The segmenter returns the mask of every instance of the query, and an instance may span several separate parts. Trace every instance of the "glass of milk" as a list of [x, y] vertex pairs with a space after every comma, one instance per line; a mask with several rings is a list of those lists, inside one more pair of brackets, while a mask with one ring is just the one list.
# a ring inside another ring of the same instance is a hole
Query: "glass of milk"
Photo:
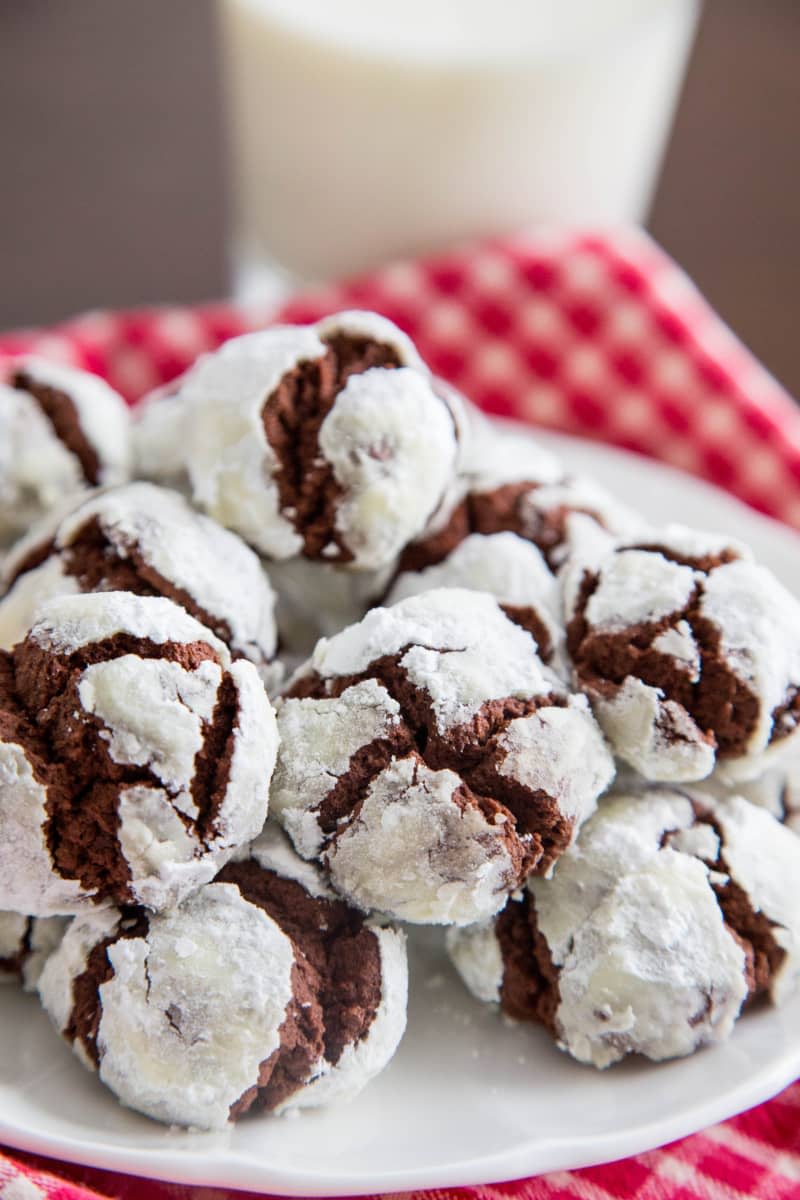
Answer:
[[246, 264], [270, 259], [301, 278], [318, 279], [355, 272], [399, 256], [428, 252], [473, 237], [503, 233], [542, 222], [636, 223], [646, 214], [696, 22], [699, 0], [219, 0], [231, 124], [239, 246]]

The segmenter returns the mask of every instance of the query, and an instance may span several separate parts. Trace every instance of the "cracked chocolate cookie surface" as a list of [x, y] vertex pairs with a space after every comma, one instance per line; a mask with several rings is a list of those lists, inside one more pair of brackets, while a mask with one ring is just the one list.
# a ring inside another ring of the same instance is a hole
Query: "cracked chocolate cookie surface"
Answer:
[[796, 989], [800, 962], [800, 903], [794, 882], [800, 861], [798, 839], [762, 809], [735, 795], [720, 801], [700, 792], [651, 788], [642, 794], [608, 797], [560, 861], [551, 880], [531, 878], [521, 899], [514, 899], [494, 921], [448, 933], [450, 955], [470, 990], [481, 1000], [498, 1002], [508, 1015], [544, 1025], [564, 1049], [581, 1061], [603, 1068], [632, 1053], [658, 1060], [690, 1054], [701, 1046], [727, 1039], [743, 1005], [767, 998], [779, 1004]]
[[231, 854], [257, 834], [266, 816], [269, 782], [276, 751], [275, 718], [255, 668], [243, 659], [231, 664], [226, 647], [207, 629], [168, 599], [109, 592], [56, 598], [45, 604], [28, 636], [11, 653], [0, 651], [0, 907], [41, 916], [74, 912], [94, 902], [140, 903], [157, 910], [173, 903], [214, 876]]
[[49, 960], [40, 982], [40, 994], [51, 1019], [79, 1056], [124, 1103], [160, 1121], [217, 1129], [253, 1110], [281, 1111], [318, 1105], [356, 1093], [390, 1060], [405, 1028], [407, 983], [405, 940], [401, 932], [366, 919], [332, 894], [318, 871], [295, 856], [280, 831], [268, 826], [246, 856], [226, 866], [219, 878], [165, 914], [147, 915], [136, 909], [110, 909], [77, 918], [56, 955]]
[[459, 589], [440, 589], [404, 600], [388, 609], [373, 609], [360, 623], [321, 643], [279, 702], [278, 717], [282, 745], [271, 792], [272, 808], [303, 857], [324, 862], [335, 888], [363, 909], [379, 909], [406, 920], [425, 923], [466, 923], [498, 910], [531, 871], [546, 872], [563, 852], [613, 776], [613, 761], [584, 698], [569, 693], [561, 680], [540, 661], [532, 635], [510, 620], [491, 596]]
[[551, 571], [556, 572], [568, 556], [576, 530], [588, 523], [623, 537], [644, 528], [643, 520], [591, 479], [569, 475], [558, 458], [546, 450], [521, 429], [493, 426], [474, 413], [470, 433], [459, 461], [459, 470], [449, 504], [437, 511], [425, 531], [404, 549], [398, 564], [398, 573], [419, 573], [440, 563], [443, 569], [464, 539], [512, 533], [538, 547]]
[[186, 403], [187, 463], [195, 502], [270, 558], [283, 559], [299, 556], [371, 571], [390, 563], [410, 539], [418, 534], [440, 502], [454, 473], [457, 448], [456, 424], [448, 402], [435, 392], [430, 375], [408, 339], [390, 322], [372, 313], [346, 312], [305, 327], [283, 326], [231, 340], [216, 353], [202, 358], [187, 375], [179, 393]]
[[177, 492], [141, 481], [99, 493], [76, 504], [70, 512], [34, 531], [13, 549], [4, 563], [3, 574], [8, 590], [0, 601], [0, 646], [9, 649], [26, 633], [42, 600], [68, 593], [99, 591], [129, 591], [139, 595], [162, 595], [177, 603], [225, 642], [234, 656], [250, 659], [266, 680], [271, 681], [276, 644], [273, 592], [257, 556], [241, 539], [211, 519], [195, 512]]
[[508, 617], [531, 634], [543, 661], [561, 674], [565, 674], [564, 645], [565, 636], [561, 614], [560, 589], [539, 548], [510, 531], [488, 535], [470, 534], [442, 561], [417, 571], [402, 572], [395, 580], [386, 598], [386, 603], [391, 605], [407, 597], [442, 587], [455, 587], [487, 592], [495, 597]]
[[564, 588], [568, 646], [577, 685], [590, 697], [595, 712], [617, 754], [647, 779], [690, 782], [708, 776], [715, 767], [732, 778], [752, 778], [793, 745], [800, 718], [800, 605], [767, 569], [754, 564], [747, 549], [716, 536], [674, 526], [652, 533], [646, 542], [631, 543], [593, 537], [575, 552], [564, 572]]
[[10, 385], [0, 384], [0, 545], [20, 535], [66, 495], [89, 486], [118, 484], [128, 480], [131, 472], [130, 426], [128, 410], [120, 395], [95, 374], [30, 357], [20, 361], [11, 373]]

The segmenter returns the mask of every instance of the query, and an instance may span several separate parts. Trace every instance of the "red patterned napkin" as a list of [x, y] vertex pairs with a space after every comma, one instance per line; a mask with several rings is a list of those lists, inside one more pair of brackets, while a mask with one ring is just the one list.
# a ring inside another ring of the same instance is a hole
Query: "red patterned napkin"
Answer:
[[[800, 409], [725, 327], [679, 269], [642, 232], [571, 233], [561, 231], [487, 243], [422, 262], [396, 264], [367, 277], [302, 294], [276, 314], [225, 306], [89, 314], [47, 331], [27, 331], [0, 336], [0, 362], [15, 354], [33, 352], [100, 372], [130, 400], [179, 374], [197, 355], [229, 337], [276, 319], [310, 321], [342, 307], [376, 308], [410, 333], [429, 365], [490, 412], [616, 444], [671, 463], [720, 485], [760, 510], [800, 528]], [[800, 1194], [800, 1083], [779, 1097], [739, 1117], [667, 1147], [606, 1166], [505, 1184], [413, 1194], [428, 1200], [552, 1200], [787, 1200]], [[0, 1156], [0, 1200], [87, 1200], [95, 1192], [125, 1200], [226, 1200], [225, 1192], [155, 1183], [83, 1168], [50, 1164], [60, 1177], [47, 1173], [33, 1160]]]

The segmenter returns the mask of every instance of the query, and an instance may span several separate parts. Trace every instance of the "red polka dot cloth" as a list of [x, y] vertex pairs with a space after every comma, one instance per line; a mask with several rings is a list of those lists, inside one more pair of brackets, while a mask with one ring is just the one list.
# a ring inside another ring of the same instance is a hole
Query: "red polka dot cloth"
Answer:
[[[87, 314], [52, 329], [0, 335], [0, 367], [15, 355], [32, 352], [90, 369], [104, 376], [131, 401], [182, 372], [196, 357], [230, 337], [274, 320], [311, 321], [343, 307], [375, 308], [411, 334], [429, 365], [489, 412], [615, 444], [673, 464], [720, 485], [759, 510], [800, 529], [800, 409], [714, 314], [687, 278], [645, 234], [634, 231], [608, 233], [560, 231], [489, 242], [423, 261], [394, 264], [366, 277], [305, 292], [270, 314], [230, 305]], [[674, 1144], [614, 1164], [513, 1182], [413, 1194], [428, 1200], [750, 1200], [786, 1200], [800, 1195], [800, 1082], [760, 1107]], [[45, 1162], [12, 1151], [0, 1156], [0, 1200], [84, 1200], [97, 1195], [125, 1200], [222, 1200], [247, 1194], [163, 1184], [65, 1164]]]

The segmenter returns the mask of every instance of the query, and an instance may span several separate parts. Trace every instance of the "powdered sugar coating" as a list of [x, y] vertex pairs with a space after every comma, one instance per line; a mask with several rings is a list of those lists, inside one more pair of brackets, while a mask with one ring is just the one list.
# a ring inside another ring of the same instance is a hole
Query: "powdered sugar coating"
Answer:
[[472, 534], [465, 538], [443, 561], [416, 572], [403, 572], [397, 577], [386, 599], [386, 604], [391, 605], [410, 596], [441, 587], [456, 587], [491, 593], [502, 605], [533, 611], [549, 635], [555, 665], [562, 669], [564, 632], [561, 620], [559, 587], [538, 548], [511, 531], [490, 535]]
[[485, 1003], [500, 1003], [504, 974], [503, 958], [496, 932], [494, 920], [490, 919], [463, 928], [453, 927], [447, 930], [446, 937], [447, 952], [468, 990], [479, 1000]]
[[[65, 715], [49, 704], [51, 727], [42, 724], [44, 746], [28, 732], [0, 741], [0, 899], [1, 906], [41, 915], [75, 912], [99, 898], [142, 904], [159, 911], [172, 905], [213, 878], [234, 852], [258, 833], [266, 817], [269, 785], [277, 750], [275, 717], [255, 668], [242, 659], [229, 666], [226, 649], [209, 632], [168, 600], [114, 593], [101, 593], [51, 600], [17, 656], [22, 664], [29, 647], [39, 647], [56, 657], [100, 643], [104, 650], [80, 668], [69, 668], [70, 707]], [[79, 763], [80, 775], [73, 783], [76, 765], [69, 757], [74, 740], [84, 751], [95, 739], [95, 764]], [[78, 862], [58, 859], [58, 847], [70, 846], [75, 838], [81, 846]], [[199, 661], [181, 659], [181, 645], [199, 654]], [[83, 800], [75, 813], [69, 796], [78, 787]], [[209, 745], [214, 745], [218, 761], [204, 762]], [[79, 833], [94, 821], [99, 822], [97, 834]], [[49, 829], [54, 820], [59, 835], [52, 845]], [[101, 804], [100, 816], [91, 816], [91, 804]], [[122, 652], [114, 646], [114, 638], [123, 638]], [[164, 658], [151, 651], [164, 644]]]
[[[0, 648], [10, 650], [18, 642], [22, 640], [35, 620], [42, 605], [53, 598], [64, 595], [77, 594], [81, 591], [77, 579], [66, 573], [62, 559], [58, 554], [46, 558], [43, 562], [20, 575], [0, 600]], [[5, 564], [6, 570], [13, 569], [13, 560], [16, 555], [16, 547]]]
[[[551, 880], [528, 880], [538, 930], [544, 939], [558, 983], [553, 1030], [560, 1046], [581, 1061], [603, 1068], [634, 1052], [658, 1061], [688, 1054], [702, 1046], [728, 1037], [747, 993], [745, 951], [726, 925], [713, 889], [709, 867], [694, 855], [699, 848], [717, 855], [717, 838], [698, 838], [693, 807], [688, 795], [651, 789], [647, 796], [615, 796], [605, 801], [561, 860]], [[466, 983], [480, 998], [501, 997], [507, 963], [498, 977], [498, 955], [503, 958], [493, 925], [452, 933], [449, 952]]]
[[716, 801], [710, 808], [722, 833], [722, 856], [729, 875], [746, 894], [753, 909], [762, 914], [770, 922], [772, 936], [785, 955], [770, 981], [770, 994], [774, 1003], [781, 1004], [796, 990], [800, 976], [800, 894], [796, 885], [798, 867], [800, 863], [800, 846], [794, 836], [762, 808], [751, 804], [742, 797], [734, 795]]
[[194, 500], [223, 525], [239, 533], [261, 552], [277, 559], [293, 557], [300, 552], [303, 543], [290, 520], [281, 513], [278, 490], [272, 481], [278, 466], [277, 457], [266, 436], [262, 418], [263, 405], [285, 375], [301, 361], [318, 358], [324, 353], [324, 346], [312, 328], [281, 327], [228, 340], [215, 354], [205, 357], [188, 376], [181, 392], [191, 416], [187, 433], [186, 459]]
[[323, 339], [338, 335], [344, 335], [355, 339], [364, 338], [391, 346], [395, 350], [401, 365], [427, 374], [428, 370], [418, 353], [412, 340], [405, 334], [391, 320], [375, 312], [364, 310], [344, 310], [320, 319], [314, 327], [318, 338]]
[[[389, 563], [407, 540], [417, 534], [440, 501], [452, 473], [456, 454], [455, 428], [448, 407], [432, 390], [429, 374], [406, 337], [389, 322], [370, 313], [347, 312], [307, 327], [283, 326], [233, 339], [194, 366], [180, 389], [189, 413], [186, 457], [195, 500], [223, 524], [238, 531], [262, 553], [280, 560], [306, 553], [315, 559], [344, 561], [357, 570], [376, 570]], [[356, 345], [369, 341], [389, 348], [395, 359], [395, 368], [368, 367], [345, 378], [320, 426], [314, 463], [326, 464], [332, 473], [329, 483], [319, 483], [334, 501], [336, 538], [312, 551], [306, 546], [296, 506], [280, 498], [280, 482], [285, 466], [281, 454], [298, 454], [298, 433], [288, 434], [288, 446], [278, 451], [268, 439], [264, 406], [294, 371], [323, 360], [335, 340], [344, 338]]]
[[278, 705], [279, 740], [285, 749], [279, 755], [270, 791], [272, 810], [289, 833], [298, 852], [305, 858], [314, 858], [322, 851], [325, 839], [316, 812], [335, 783], [347, 773], [352, 758], [361, 749], [400, 727], [400, 706], [376, 680], [366, 680], [351, 687], [335, 699], [286, 699]]
[[[131, 473], [129, 413], [121, 397], [96, 375], [34, 357], [15, 361], [11, 387], [0, 383], [0, 544], [20, 535], [66, 495], [81, 490], [87, 483], [114, 484], [126, 481]], [[41, 389], [59, 396], [57, 407], [63, 419], [55, 423], [33, 393]], [[95, 459], [91, 478], [77, 448], [78, 440], [85, 446], [87, 454]]]
[[78, 492], [85, 483], [77, 460], [55, 435], [49, 422], [30, 395], [0, 383], [0, 546], [10, 543], [38, 520], [67, 493]]
[[[97, 1040], [100, 1079], [127, 1105], [160, 1121], [211, 1129], [225, 1127], [231, 1106], [258, 1080], [260, 1066], [279, 1048], [279, 1032], [293, 994], [292, 969], [296, 957], [290, 940], [261, 908], [246, 901], [234, 885], [213, 883], [171, 911], [150, 919], [146, 937], [119, 938], [106, 949], [113, 975], [99, 987], [101, 1006]], [[59, 1030], [65, 1030], [64, 1005], [50, 1002], [52, 994], [63, 994], [86, 963], [85, 947], [108, 937], [107, 928], [92, 929], [84, 918], [73, 927], [45, 969], [40, 986], [41, 998]]]
[[393, 1056], [405, 1032], [408, 994], [408, 971], [405, 934], [395, 927], [382, 925], [372, 919], [364, 922], [378, 941], [381, 977], [381, 999], [366, 1035], [358, 1041], [348, 1043], [337, 1062], [311, 1080], [275, 1110], [279, 1113], [321, 1106], [352, 1099], [378, 1074], [385, 1068]]
[[206, 643], [225, 667], [231, 662], [227, 647], [204, 626], [171, 601], [161, 597], [141, 597], [125, 592], [107, 592], [56, 597], [46, 603], [29, 633], [30, 638], [43, 649], [58, 654], [69, 654], [95, 642], [101, 642], [121, 634], [157, 643], [198, 641]]
[[68, 925], [68, 920], [62, 917], [40, 918], [29, 917], [13, 912], [0, 912], [0, 983], [20, 981], [26, 992], [35, 992], [44, 964], [49, 956], [59, 945]]
[[238, 862], [250, 858], [265, 870], [272, 871], [283, 878], [289, 879], [298, 883], [314, 898], [336, 899], [336, 894], [330, 887], [324, 874], [317, 864], [303, 859], [294, 851], [288, 838], [282, 829], [273, 820], [268, 820], [258, 837], [237, 857]]
[[651, 686], [629, 676], [610, 699], [592, 694], [592, 708], [605, 734], [619, 758], [635, 767], [646, 778], [665, 781], [703, 780], [714, 768], [717, 759], [711, 739], [703, 736], [683, 706], [664, 698], [661, 688]]
[[[332, 465], [334, 477], [343, 494], [337, 508], [336, 527], [357, 563], [374, 570], [392, 562], [406, 543], [422, 529], [448, 484], [454, 468], [456, 452], [455, 430], [447, 407], [436, 397], [426, 374], [407, 368], [384, 371], [377, 368], [349, 378], [319, 431], [320, 454]], [[334, 545], [332, 557], [339, 557]]]
[[[2, 911], [0, 915], [0, 961], [14, 959], [24, 947], [24, 941], [28, 931], [29, 918], [19, 913]], [[4, 973], [0, 969], [0, 980], [4, 981], [13, 977]]]
[[581, 538], [584, 527], [627, 537], [639, 536], [647, 527], [638, 514], [624, 506], [592, 480], [568, 475], [561, 461], [544, 449], [523, 429], [489, 423], [478, 414], [467, 417], [464, 445], [460, 447], [456, 481], [449, 494], [449, 503], [437, 512], [418, 539], [409, 545], [400, 560], [400, 571], [417, 571], [441, 562], [469, 535], [511, 533], [539, 547], [552, 571], [557, 572], [572, 552], [573, 542]]
[[800, 687], [800, 604], [767, 568], [745, 560], [725, 564], [712, 573], [704, 587], [702, 612], [720, 631], [722, 653], [736, 675], [747, 683], [759, 699], [759, 713], [744, 756], [720, 764], [731, 779], [753, 777], [761, 769], [765, 754], [771, 750], [777, 758], [789, 751], [792, 741], [797, 741], [797, 733], [773, 744], [774, 714], [792, 691]]
[[613, 777], [613, 762], [584, 697], [570, 696], [557, 676], [540, 662], [533, 637], [507, 618], [491, 595], [459, 589], [439, 589], [405, 599], [391, 608], [372, 610], [360, 623], [321, 643], [279, 703], [278, 718], [282, 744], [271, 793], [272, 811], [289, 832], [300, 855], [323, 862], [336, 889], [364, 910], [377, 908], [407, 921], [467, 924], [497, 910], [531, 869], [548, 869]]
[[[530, 975], [528, 989], [549, 988], [554, 995], [552, 1026], [560, 1045], [578, 1059], [604, 1067], [630, 1053], [641, 1053], [656, 1060], [688, 1054], [702, 1045], [727, 1038], [746, 996], [767, 994], [780, 1004], [797, 988], [800, 944], [800, 907], [793, 882], [800, 860], [798, 840], [763, 810], [734, 795], [719, 800], [701, 788], [685, 792], [649, 787], [638, 793], [613, 796], [604, 802], [558, 865], [552, 880], [530, 879], [527, 886], [536, 928], [543, 938], [555, 983]], [[450, 952], [465, 981], [477, 995], [505, 1000], [508, 972], [519, 971], [519, 958], [506, 957], [498, 922], [450, 934]]]
[[766, 569], [755, 564], [746, 548], [720, 537], [674, 526], [651, 532], [639, 547], [596, 535], [582, 537], [563, 574], [564, 601], [577, 683], [589, 694], [596, 714], [619, 756], [646, 777], [670, 782], [705, 779], [715, 767], [734, 779], [751, 778], [788, 751], [796, 735], [800, 703], [800, 605]]
[[800, 833], [800, 743], [795, 738], [792, 748], [782, 757], [777, 765], [771, 767], [753, 780], [731, 782], [716, 772], [703, 782], [696, 790], [708, 791], [717, 798], [724, 798], [734, 793], [763, 808], [793, 832]]
[[31, 379], [34, 385], [42, 385], [67, 395], [76, 409], [83, 433], [96, 452], [99, 462], [98, 484], [107, 486], [123, 482], [130, 477], [132, 464], [130, 440], [130, 417], [129, 410], [123, 399], [105, 380], [93, 373], [40, 358], [29, 357], [16, 363], [15, 367]]
[[598, 586], [589, 599], [585, 612], [587, 621], [598, 629], [615, 631], [646, 622], [656, 622], [688, 604], [696, 587], [697, 572], [686, 566], [669, 561], [660, 555], [634, 549], [623, 549], [614, 555], [607, 568], [602, 572]]
[[[68, 1027], [74, 1004], [73, 982], [85, 971], [89, 954], [98, 943], [115, 936], [119, 931], [123, 918], [119, 910], [111, 908], [93, 910], [71, 922], [57, 950], [49, 959], [41, 973], [37, 989], [42, 1003], [57, 1030], [63, 1034]], [[74, 1041], [73, 1047], [84, 1066], [94, 1070], [94, 1065], [80, 1041]]]
[[[62, 518], [54, 528], [43, 529], [40, 544], [52, 543], [44, 562], [18, 576], [0, 605], [0, 644], [10, 646], [20, 639], [33, 621], [37, 600], [63, 593], [109, 586], [102, 578], [96, 583], [94, 576], [97, 570], [114, 580], [115, 569], [133, 571], [145, 589], [161, 590], [204, 613], [205, 623], [214, 624], [234, 654], [246, 656], [268, 675], [276, 647], [273, 593], [256, 555], [237, 537], [212, 520], [193, 511], [179, 493], [147, 483], [135, 483], [89, 497]], [[15, 551], [5, 569], [10, 572], [24, 565], [24, 551]], [[82, 545], [81, 538], [102, 539], [102, 548]], [[100, 553], [106, 565], [92, 563]]]
[[323, 857], [332, 882], [339, 892], [360, 908], [386, 911], [401, 920], [416, 923], [467, 924], [499, 908], [517, 877], [517, 869], [503, 835], [503, 821], [487, 816], [477, 807], [462, 808], [457, 802], [457, 791], [463, 785], [459, 776], [451, 770], [434, 771], [413, 758], [394, 760], [372, 780], [356, 817], [335, 839]]
[[[556, 1017], [560, 1043], [577, 1059], [603, 1068], [634, 1051], [657, 1061], [688, 1054], [707, 1043], [721, 1041], [729, 1036], [746, 992], [743, 952], [725, 928], [703, 866], [695, 859], [678, 855], [677, 859], [657, 858], [642, 872], [627, 872], [576, 932], [572, 949], [563, 959], [552, 953], [559, 970], [560, 1002]], [[547, 939], [549, 908], [541, 914], [541, 929]], [[670, 971], [658, 966], [665, 960], [675, 963]]]
[[[142, 920], [129, 911], [107, 910], [77, 920], [42, 976], [39, 993], [55, 1025], [72, 1043], [81, 1060], [126, 1104], [160, 1121], [204, 1128], [221, 1128], [255, 1100], [277, 1111], [311, 1107], [356, 1094], [391, 1058], [405, 1028], [407, 981], [405, 938], [399, 930], [345, 912], [320, 877], [305, 887], [315, 869], [295, 856], [280, 831], [269, 824], [251, 850], [264, 875], [235, 869], [168, 912]], [[350, 1008], [364, 1001], [370, 1006], [351, 1027], [351, 1039], [327, 1059], [328, 1036], [341, 1037], [337, 1005], [341, 1004], [345, 1022], [356, 1017]], [[324, 974], [347, 962], [349, 990], [345, 996], [332, 995]], [[368, 973], [377, 965], [379, 993], [371, 1004]], [[274, 875], [300, 884], [309, 896], [285, 888]], [[336, 959], [335, 943], [341, 936], [345, 959]], [[322, 943], [317, 925], [331, 920]], [[361, 960], [366, 942], [375, 948]], [[275, 1070], [278, 1091], [269, 1091]], [[81, 978], [80, 1002], [74, 985]], [[93, 951], [103, 945], [102, 960]]]
[[613, 772], [607, 748], [585, 697], [571, 694], [564, 706], [545, 706], [528, 717], [512, 720], [498, 739], [501, 758], [498, 764], [498, 773], [533, 791], [558, 796], [561, 812], [579, 826], [587, 815], [587, 797], [600, 795], [609, 784]]
[[[253, 838], [263, 825], [262, 811], [275, 767], [279, 742], [275, 712], [255, 671], [244, 660], [232, 663], [228, 673], [235, 689], [238, 706], [237, 720], [233, 733], [233, 749], [229, 772], [229, 786], [217, 813], [217, 829], [231, 850]], [[244, 820], [252, 831], [243, 837]]]
[[80, 485], [79, 466], [63, 445], [53, 437], [49, 423], [31, 397], [0, 382], [0, 545], [14, 540], [54, 502], [62, 489], [73, 490]]
[[212, 717], [222, 676], [222, 667], [208, 659], [189, 673], [177, 662], [141, 658], [131, 653], [121, 657], [88, 665], [79, 677], [78, 694], [83, 710], [97, 718], [112, 761], [118, 764], [145, 766], [176, 798], [176, 805], [184, 811], [190, 811], [189, 789], [193, 777], [194, 761], [203, 744], [203, 727]]
[[0, 908], [41, 915], [76, 912], [91, 904], [91, 896], [86, 894], [77, 880], [63, 878], [55, 874], [45, 831], [48, 823], [47, 788], [36, 777], [33, 764], [24, 746], [4, 740], [0, 742], [0, 897]]
[[490, 420], [478, 410], [470, 409], [473, 431], [468, 453], [464, 457], [461, 474], [465, 482], [465, 491], [489, 492], [510, 483], [532, 481], [543, 486], [559, 484], [564, 478], [564, 466], [559, 457], [538, 443], [529, 432], [512, 425]]
[[526, 697], [564, 689], [557, 676], [540, 662], [532, 636], [506, 619], [494, 598], [486, 594], [454, 588], [440, 588], [407, 599], [390, 608], [372, 609], [362, 621], [331, 638], [319, 641], [308, 666], [324, 677], [348, 675], [366, 670], [371, 662], [383, 656], [400, 654], [400, 663], [414, 684], [429, 693], [438, 728], [442, 731], [468, 721], [486, 701], [509, 696]]
[[[405, 935], [397, 928], [370, 918], [363, 923], [376, 940], [379, 953], [381, 994], [377, 1008], [363, 1036], [348, 1043], [335, 1063], [326, 1062], [315, 1077], [276, 1108], [278, 1113], [319, 1106], [354, 1097], [390, 1061], [404, 1033], [406, 1022], [408, 983], [408, 971]], [[261, 834], [250, 847], [250, 855], [263, 869], [299, 883], [312, 897], [328, 900], [337, 899], [324, 874], [316, 864], [305, 861], [293, 850], [285, 833], [272, 821], [268, 821]]]

